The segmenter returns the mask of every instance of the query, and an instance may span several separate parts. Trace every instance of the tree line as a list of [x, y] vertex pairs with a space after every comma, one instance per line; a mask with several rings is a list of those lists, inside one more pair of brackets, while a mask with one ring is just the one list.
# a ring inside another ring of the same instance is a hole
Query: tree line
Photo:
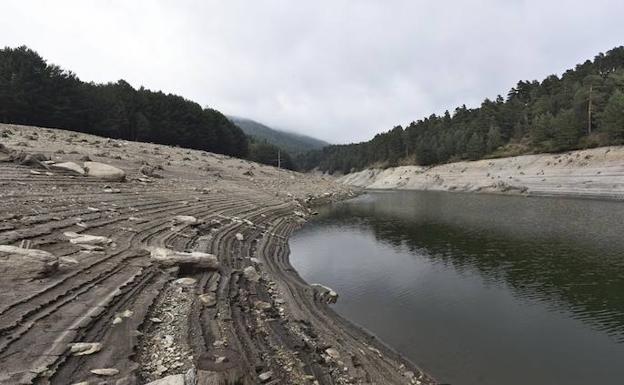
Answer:
[[151, 91], [142, 87], [136, 90], [123, 79], [113, 83], [99, 84], [83, 82], [75, 74], [48, 63], [36, 52], [24, 46], [16, 48], [6, 47], [0, 51], [0, 122], [66, 129], [113, 138], [181, 146], [239, 157], [249, 156], [249, 141], [245, 134], [222, 114], [214, 109], [203, 108], [198, 104], [180, 96]]
[[457, 107], [451, 114], [448, 110], [442, 115], [435, 115], [410, 123], [407, 127], [397, 126], [387, 132], [377, 135], [368, 142], [343, 145], [334, 145], [306, 153], [295, 160], [304, 171], [316, 168], [329, 173], [339, 172], [346, 173], [370, 167], [388, 167], [406, 164], [428, 165], [463, 160], [473, 160], [541, 152], [556, 152], [608, 145], [624, 144], [624, 47], [620, 46], [568, 70], [561, 76], [551, 75], [541, 81], [521, 81], [509, 91], [505, 98], [499, 95], [495, 100], [485, 99], [478, 108]]

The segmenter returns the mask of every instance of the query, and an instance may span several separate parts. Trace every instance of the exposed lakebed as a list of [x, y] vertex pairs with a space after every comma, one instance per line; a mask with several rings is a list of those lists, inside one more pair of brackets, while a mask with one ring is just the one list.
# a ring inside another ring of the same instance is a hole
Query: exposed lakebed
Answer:
[[334, 309], [344, 317], [366, 328], [389, 345], [440, 380], [455, 385], [530, 385], [620, 384], [624, 376], [624, 206], [622, 202], [434, 192], [374, 192], [323, 208], [318, 216], [291, 238], [291, 263], [308, 282], [318, 282], [330, 286], [341, 295]]

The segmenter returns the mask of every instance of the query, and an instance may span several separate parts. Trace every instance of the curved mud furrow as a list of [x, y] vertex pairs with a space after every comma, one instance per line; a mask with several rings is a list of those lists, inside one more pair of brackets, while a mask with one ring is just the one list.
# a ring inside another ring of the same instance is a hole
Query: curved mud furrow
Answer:
[[[336, 315], [327, 304], [316, 301], [313, 290], [293, 270], [288, 261], [287, 237], [305, 221], [307, 203], [331, 201], [352, 195], [352, 191], [325, 178], [294, 173], [223, 156], [165, 146], [111, 140], [79, 134], [84, 140], [79, 149], [95, 160], [113, 165], [126, 171], [127, 182], [111, 182], [61, 173], [0, 162], [0, 244], [43, 250], [57, 257], [72, 257], [77, 263], [64, 262], [57, 271], [36, 272], [21, 259], [0, 259], [6, 278], [0, 282], [0, 384], [66, 385], [76, 383], [134, 385], [194, 370], [198, 384], [373, 384], [429, 384], [434, 382], [418, 376], [418, 370], [360, 330]], [[77, 134], [59, 130], [40, 130], [37, 141], [29, 139], [35, 128], [9, 126], [15, 134], [3, 143], [9, 147], [20, 141], [28, 142], [27, 152], [41, 152], [54, 160], [79, 162], [80, 154], [54, 154], [58, 151], [76, 152], [71, 142]], [[162, 266], [150, 257], [149, 247], [214, 254], [220, 263], [217, 270], [190, 265]], [[70, 242], [65, 231], [108, 238], [94, 251]], [[140, 168], [146, 161], [158, 166], [161, 178], [141, 176]], [[71, 350], [74, 343], [90, 343], [83, 355]], [[11, 262], [29, 274], [13, 273]], [[198, 223], [184, 217], [176, 224], [176, 216], [192, 216]], [[93, 369], [109, 369], [100, 374], [92, 373]]]

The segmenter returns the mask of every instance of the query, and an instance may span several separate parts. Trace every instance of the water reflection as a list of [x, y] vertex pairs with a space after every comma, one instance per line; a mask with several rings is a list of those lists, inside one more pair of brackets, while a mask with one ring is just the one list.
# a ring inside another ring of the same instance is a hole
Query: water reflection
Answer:
[[[322, 210], [319, 218], [299, 232], [291, 243], [293, 263], [306, 279], [326, 282], [342, 291], [337, 311], [368, 328], [417, 362], [435, 367], [436, 374], [460, 384], [510, 384], [530, 380], [532, 384], [572, 384], [601, 379], [608, 385], [624, 375], [619, 363], [624, 362], [624, 247], [623, 229], [624, 204], [615, 202], [422, 192], [372, 193]], [[371, 303], [380, 307], [387, 314], [370, 314]], [[429, 334], [424, 338], [415, 327]], [[515, 369], [524, 360], [524, 369]], [[455, 359], [460, 367], [449, 365]]]

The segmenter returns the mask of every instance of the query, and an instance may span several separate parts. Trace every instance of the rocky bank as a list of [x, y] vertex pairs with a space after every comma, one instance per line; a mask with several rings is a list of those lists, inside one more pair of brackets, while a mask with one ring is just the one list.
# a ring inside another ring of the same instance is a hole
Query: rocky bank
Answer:
[[328, 305], [339, 295], [321, 285], [309, 286], [288, 264], [288, 238], [312, 213], [311, 206], [354, 195], [350, 188], [327, 177], [305, 175], [202, 151], [104, 138], [61, 130], [0, 124], [0, 213], [0, 347], [0, 384], [177, 384], [434, 384], [431, 378], [366, 333], [335, 314]]
[[534, 195], [581, 197], [624, 200], [624, 146], [617, 146], [575, 151], [557, 154], [538, 154], [496, 159], [458, 162], [429, 167], [415, 166], [406, 166], [383, 169], [369, 169], [348, 174], [338, 179], [343, 184], [372, 189], [397, 189], [478, 192], [515, 193]]

